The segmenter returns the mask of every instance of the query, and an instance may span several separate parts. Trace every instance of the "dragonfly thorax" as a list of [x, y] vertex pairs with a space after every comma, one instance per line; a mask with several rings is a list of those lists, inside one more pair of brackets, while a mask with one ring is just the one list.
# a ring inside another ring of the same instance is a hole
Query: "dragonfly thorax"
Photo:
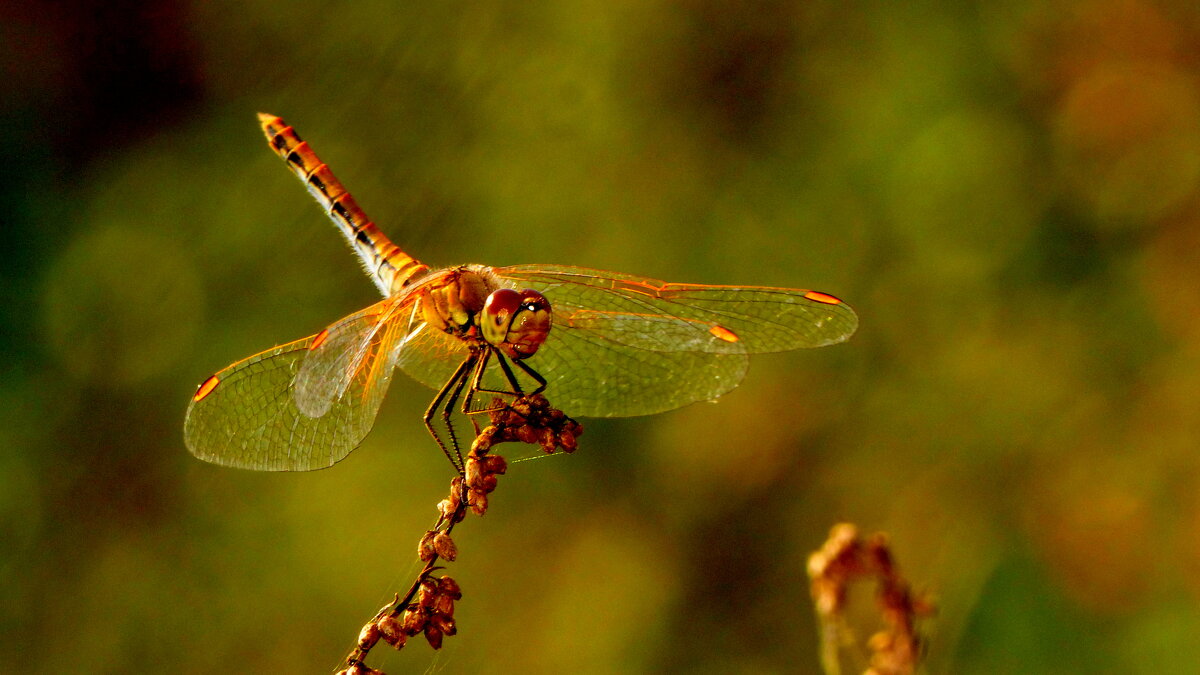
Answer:
[[460, 338], [468, 338], [477, 335], [475, 318], [481, 312], [488, 297], [498, 287], [493, 278], [483, 269], [476, 269], [477, 266], [465, 266], [445, 271], [436, 282], [430, 284], [421, 291], [421, 310], [424, 321], [432, 327]]
[[471, 265], [447, 271], [442, 279], [422, 290], [421, 305], [422, 318], [430, 326], [461, 339], [486, 342], [516, 361], [533, 355], [545, 340], [551, 327], [551, 308], [544, 296], [533, 290], [518, 291], [500, 286], [495, 277], [486, 267]]

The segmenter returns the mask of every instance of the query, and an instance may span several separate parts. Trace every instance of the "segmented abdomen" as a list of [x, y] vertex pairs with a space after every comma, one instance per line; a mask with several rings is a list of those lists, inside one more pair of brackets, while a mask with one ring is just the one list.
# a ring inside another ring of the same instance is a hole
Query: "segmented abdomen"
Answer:
[[385, 297], [394, 294], [428, 270], [426, 266], [402, 251], [370, 220], [329, 168], [303, 140], [278, 116], [260, 113], [259, 119], [269, 143], [323, 207], [358, 255]]

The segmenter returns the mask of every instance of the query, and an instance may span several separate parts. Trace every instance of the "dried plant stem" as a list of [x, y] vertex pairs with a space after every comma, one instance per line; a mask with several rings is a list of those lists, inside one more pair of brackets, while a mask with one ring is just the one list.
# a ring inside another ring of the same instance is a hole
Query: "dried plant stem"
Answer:
[[440, 649], [444, 636], [457, 634], [457, 626], [453, 617], [454, 603], [462, 597], [458, 584], [449, 576], [433, 577], [440, 560], [455, 561], [458, 551], [449, 535], [465, 517], [468, 509], [477, 515], [486, 513], [489, 495], [498, 485], [498, 476], [504, 474], [507, 467], [503, 457], [489, 453], [494, 445], [505, 442], [519, 442], [540, 445], [547, 454], [561, 450], [572, 453], [583, 430], [578, 423], [550, 405], [543, 395], [520, 396], [509, 405], [497, 400], [496, 409], [489, 412], [490, 425], [481, 430], [476, 425], [476, 434], [462, 472], [452, 480], [449, 495], [438, 504], [439, 517], [433, 528], [425, 533], [417, 547], [418, 557], [426, 563], [403, 597], [397, 594], [394, 600], [380, 609], [361, 631], [356, 646], [346, 658], [346, 666], [338, 675], [383, 675], [381, 671], [368, 667], [365, 662], [370, 651], [381, 639], [398, 649], [405, 645], [408, 638], [422, 633], [433, 649]]
[[811, 581], [811, 591], [820, 627], [822, 665], [826, 675], [841, 675], [841, 651], [855, 647], [855, 640], [843, 614], [851, 582], [875, 577], [878, 582], [877, 601], [885, 627], [866, 641], [870, 652], [869, 665], [863, 675], [910, 675], [915, 672], [923, 653], [923, 643], [917, 629], [917, 621], [934, 613], [934, 605], [927, 596], [914, 594], [896, 566], [886, 535], [879, 533], [861, 539], [855, 525], [845, 523], [834, 526], [824, 546], [809, 557], [808, 571]]

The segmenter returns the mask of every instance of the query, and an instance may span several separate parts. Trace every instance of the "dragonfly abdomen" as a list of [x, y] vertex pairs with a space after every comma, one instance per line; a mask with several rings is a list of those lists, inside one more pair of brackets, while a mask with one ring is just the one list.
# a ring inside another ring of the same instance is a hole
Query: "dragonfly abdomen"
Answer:
[[329, 168], [303, 140], [280, 117], [259, 113], [259, 120], [270, 145], [308, 189], [347, 240], [385, 297], [394, 294], [428, 270], [426, 266], [405, 253], [397, 246], [373, 223]]

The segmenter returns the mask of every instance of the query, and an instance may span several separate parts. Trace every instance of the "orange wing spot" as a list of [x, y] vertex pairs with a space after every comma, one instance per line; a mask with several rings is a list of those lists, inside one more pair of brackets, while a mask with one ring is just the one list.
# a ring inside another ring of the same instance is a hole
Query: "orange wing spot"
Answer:
[[613, 281], [612, 286], [615, 290], [644, 295], [652, 297], [657, 297], [664, 287], [656, 287], [645, 281], [634, 281], [617, 279]]
[[327, 338], [329, 333], [329, 329], [325, 329], [317, 334], [309, 348], [310, 351], [314, 351], [322, 345]]
[[194, 402], [199, 402], [213, 391], [217, 387], [220, 382], [219, 378], [215, 374], [204, 381], [199, 387], [194, 397]]
[[715, 324], [709, 328], [709, 332], [715, 337], [721, 340], [732, 343], [737, 342], [740, 340], [739, 336], [732, 330], [718, 324]]
[[821, 303], [833, 305], [842, 304], [842, 302], [839, 298], [823, 293], [815, 291], [809, 291], [804, 294], [805, 298]]

